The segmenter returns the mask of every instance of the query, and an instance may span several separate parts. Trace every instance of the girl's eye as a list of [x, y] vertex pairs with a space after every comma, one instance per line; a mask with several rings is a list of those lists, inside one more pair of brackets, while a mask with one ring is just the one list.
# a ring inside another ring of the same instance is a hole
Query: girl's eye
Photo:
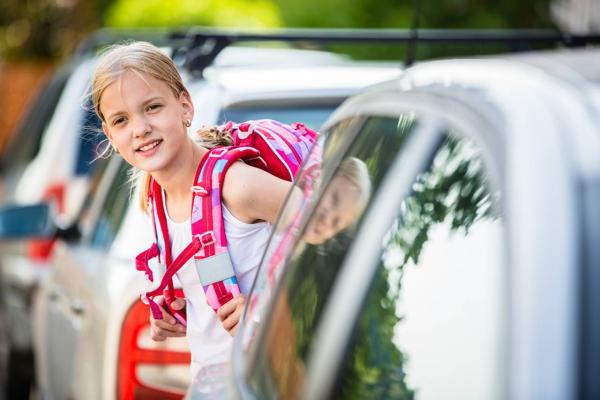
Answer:
[[125, 121], [125, 118], [124, 117], [120, 117], [114, 120], [113, 121], [113, 126], [117, 125]]
[[146, 107], [146, 111], [152, 111], [157, 109], [161, 107], [163, 105], [159, 104], [151, 104]]

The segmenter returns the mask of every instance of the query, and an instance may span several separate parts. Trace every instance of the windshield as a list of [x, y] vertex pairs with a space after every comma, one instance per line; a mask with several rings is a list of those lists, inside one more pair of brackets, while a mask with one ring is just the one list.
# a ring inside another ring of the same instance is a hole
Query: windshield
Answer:
[[324, 123], [337, 106], [337, 104], [329, 104], [331, 105], [299, 107], [298, 106], [280, 107], [245, 107], [227, 108], [222, 110], [218, 120], [220, 124], [226, 121], [242, 122], [250, 120], [265, 119], [273, 119], [288, 124], [296, 122], [300, 122], [306, 125], [312, 129], [318, 130]]

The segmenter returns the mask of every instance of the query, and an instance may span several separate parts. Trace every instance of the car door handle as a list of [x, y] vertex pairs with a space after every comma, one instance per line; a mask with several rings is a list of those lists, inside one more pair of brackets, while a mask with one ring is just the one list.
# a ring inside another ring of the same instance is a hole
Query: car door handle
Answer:
[[61, 292], [57, 287], [53, 287], [49, 289], [48, 294], [48, 299], [53, 302], [54, 302], [58, 301], [61, 296]]
[[85, 314], [86, 308], [85, 303], [80, 299], [73, 299], [71, 302], [71, 309], [74, 314], [78, 316], [81, 316]]

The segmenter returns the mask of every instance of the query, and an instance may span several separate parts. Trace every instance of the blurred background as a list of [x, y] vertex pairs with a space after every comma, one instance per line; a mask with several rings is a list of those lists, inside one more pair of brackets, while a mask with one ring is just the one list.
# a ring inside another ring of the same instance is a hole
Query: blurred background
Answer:
[[[2, 180], [2, 170], [17, 170], [11, 157], [28, 163], [35, 154], [44, 127], [53, 117], [54, 109], [69, 76], [81, 75], [86, 79], [73, 79], [76, 93], [79, 80], [88, 83], [89, 72], [83, 62], [70, 68], [58, 68], [67, 62], [85, 39], [102, 28], [165, 30], [185, 29], [194, 26], [240, 29], [325, 28], [422, 29], [478, 29], [501, 30], [522, 29], [558, 31], [568, 33], [583, 33], [598, 32], [600, 27], [600, 0], [294, 0], [0, 0], [0, 140], [0, 200], [3, 192], [10, 193], [22, 169], [12, 175], [12, 184], [6, 186]], [[440, 57], [481, 55], [539, 48], [540, 44], [426, 44], [421, 43], [415, 48], [402, 44], [385, 45], [379, 43], [366, 45], [334, 45], [326, 49], [348, 54], [355, 59], [388, 59], [401, 66], [409, 53], [416, 61]], [[25, 337], [26, 344], [11, 353], [17, 369], [24, 377], [12, 378], [11, 390], [20, 390], [20, 396], [10, 391], [9, 398], [28, 398], [33, 371], [24, 371], [32, 366], [31, 339], [26, 335], [14, 334], [17, 338]], [[63, 114], [56, 112], [56, 119], [71, 120], [73, 115], [81, 117], [83, 122], [75, 121], [71, 124], [57, 124], [57, 131], [67, 132], [71, 129], [93, 126], [94, 115], [88, 107], [86, 112]], [[13, 284], [13, 279], [4, 286], [0, 275], [0, 296], [23, 299], [23, 310], [31, 309], [30, 299], [36, 276], [15, 290], [19, 296], [7, 292], [4, 288]], [[46, 261], [54, 243], [32, 243], [26, 250], [33, 261]], [[0, 390], [3, 385], [3, 372], [9, 369], [2, 364], [9, 350], [3, 334], [2, 302], [0, 297]], [[66, 184], [59, 185], [39, 179], [50, 186], [44, 191], [44, 200], [66, 197]], [[72, 174], [85, 178], [91, 168], [89, 163], [82, 163]], [[72, 101], [64, 106], [74, 108], [85, 101], [68, 93]], [[93, 154], [92, 141], [82, 141], [80, 152], [85, 155], [84, 147]], [[27, 312], [19, 314], [26, 322], [20, 325], [30, 332]], [[20, 132], [39, 134], [24, 135], [21, 141], [9, 141]], [[33, 188], [36, 196], [40, 190], [23, 179], [25, 189]], [[302, 43], [302, 47], [320, 48], [324, 44]], [[556, 43], [546, 43], [545, 47], [556, 47]], [[141, 314], [143, 322], [147, 323], [146, 314]], [[65, 154], [69, 151], [58, 147]], [[277, 43], [269, 46], [283, 46]]]
[[[590, 30], [594, 28], [594, 16], [591, 11], [598, 12], [598, 7], [592, 7], [593, 0], [526, 0], [505, 0], [501, 2], [489, 0], [438, 0], [434, 1], [384, 0], [177, 0], [169, 1], [145, 0], [2, 0], [0, 19], [0, 90], [4, 95], [0, 97], [0, 155], [19, 121], [20, 113], [34, 96], [39, 85], [47, 78], [50, 71], [71, 54], [79, 42], [92, 32], [102, 27], [131, 28], [169, 28], [195, 25], [244, 28], [320, 27], [339, 28], [409, 28], [417, 22], [420, 28], [555, 28], [559, 25], [564, 29]], [[372, 46], [347, 50], [356, 57], [402, 58], [405, 50], [397, 47], [393, 51]], [[471, 46], [468, 50], [448, 49], [418, 49], [417, 59], [468, 52], [481, 54], [482, 50]], [[414, 20], [418, 9], [419, 19]], [[495, 51], [488, 46], [485, 51]]]

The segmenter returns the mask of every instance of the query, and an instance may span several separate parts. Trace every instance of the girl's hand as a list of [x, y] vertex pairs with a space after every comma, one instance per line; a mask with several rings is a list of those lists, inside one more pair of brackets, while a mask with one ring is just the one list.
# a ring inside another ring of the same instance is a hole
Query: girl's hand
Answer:
[[223, 326], [226, 331], [228, 331], [231, 336], [235, 336], [236, 331], [238, 323], [241, 317], [246, 301], [246, 296], [242, 294], [239, 296], [234, 298], [222, 306], [217, 310], [217, 315]]
[[[174, 317], [169, 314], [163, 307], [164, 301], [164, 296], [157, 296], [154, 300], [160, 308], [162, 312], [163, 318], [162, 320], [155, 320], [150, 312], [150, 318], [149, 318], [151, 329], [151, 338], [155, 341], [163, 341], [169, 337], [184, 337], [186, 334], [186, 327], [177, 322]], [[176, 298], [171, 304], [172, 309], [177, 311], [185, 308], [185, 299], [181, 298]]]

